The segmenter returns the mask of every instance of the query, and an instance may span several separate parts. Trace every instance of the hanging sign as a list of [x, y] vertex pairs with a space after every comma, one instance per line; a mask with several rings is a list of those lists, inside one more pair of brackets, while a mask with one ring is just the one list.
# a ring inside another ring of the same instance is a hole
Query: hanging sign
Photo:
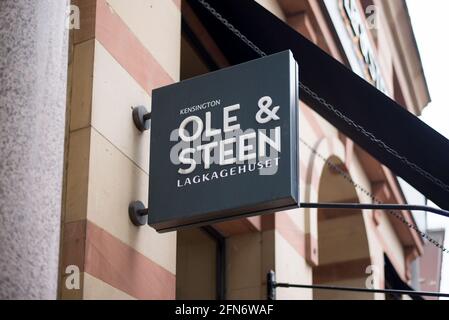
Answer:
[[290, 51], [283, 52], [211, 73], [154, 90], [152, 96], [149, 214], [149, 224], [160, 232], [175, 230], [188, 227], [215, 223], [221, 221], [274, 212], [298, 207], [299, 196], [298, 183], [298, 92], [297, 65]]

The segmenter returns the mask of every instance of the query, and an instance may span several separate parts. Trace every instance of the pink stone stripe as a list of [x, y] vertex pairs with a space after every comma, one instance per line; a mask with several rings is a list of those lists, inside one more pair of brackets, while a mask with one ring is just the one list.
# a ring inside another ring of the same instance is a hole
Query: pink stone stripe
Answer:
[[118, 289], [138, 299], [150, 300], [175, 299], [176, 280], [173, 274], [122, 242], [104, 230], [92, 223], [88, 221], [86, 228], [86, 241], [85, 262], [84, 271]]
[[[314, 191], [318, 192], [321, 175], [322, 174], [316, 175], [311, 171], [313, 170], [317, 170], [312, 166], [308, 166], [305, 164], [300, 160], [300, 173], [299, 171], [300, 180], [307, 186], [311, 186]], [[317, 161], [321, 161], [319, 158]]]
[[181, 0], [172, 0], [179, 10], [181, 10]]
[[86, 224], [86, 220], [81, 220], [64, 224], [63, 235], [63, 245], [61, 257], [62, 263], [62, 272], [63, 274], [67, 266], [72, 265], [79, 267], [80, 271], [84, 271], [85, 255]]
[[146, 92], [150, 93], [152, 89], [173, 83], [174, 81], [132, 32], [123, 20], [112, 9], [105, 0], [97, 0], [97, 7], [96, 30], [95, 34], [96, 38], [118, 62], [139, 84]]

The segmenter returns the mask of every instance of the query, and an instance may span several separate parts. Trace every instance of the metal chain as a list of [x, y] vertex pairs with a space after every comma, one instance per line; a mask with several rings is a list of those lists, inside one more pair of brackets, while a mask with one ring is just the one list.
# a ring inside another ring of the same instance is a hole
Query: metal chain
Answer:
[[[344, 171], [337, 165], [322, 155], [315, 149], [309, 144], [301, 138], [299, 138], [300, 142], [305, 146], [315, 155], [324, 162], [327, 166], [331, 168], [340, 174], [344, 179], [370, 198], [375, 204], [384, 204], [381, 200], [377, 199], [371, 192], [361, 185], [357, 183], [353, 180], [351, 176]], [[402, 214], [395, 210], [388, 210], [387, 212], [403, 223], [409, 228], [417, 232], [422, 238], [426, 239], [430, 243], [435, 246], [443, 252], [449, 255], [449, 249], [445, 248], [444, 246], [434, 239], [428, 234], [420, 230], [417, 226], [412, 224], [405, 219]]]
[[369, 132], [349, 118], [342, 113], [324, 99], [320, 97], [316, 93], [306, 86], [300, 82], [300, 88], [305, 92], [312, 98], [327, 108], [348, 124], [353, 127], [379, 146], [408, 166], [413, 170], [417, 172], [441, 188], [447, 192], [449, 192], [449, 186], [442, 181], [421, 168], [413, 162], [409, 161], [406, 157], [402, 156], [394, 149], [390, 147], [384, 142], [376, 137], [370, 132]]
[[[414, 170], [418, 172], [425, 177], [449, 193], [449, 186], [407, 159], [407, 158], [400, 155], [397, 151], [385, 144], [382, 140], [378, 139], [371, 133], [365, 130], [362, 126], [358, 125], [352, 120], [346, 116], [312, 90], [307, 86], [300, 82], [299, 84], [300, 88], [312, 98], [327, 108], [347, 123], [369, 138], [374, 142]], [[218, 12], [205, 0], [197, 0], [200, 4], [250, 48], [262, 58], [268, 55], [251, 41]], [[300, 142], [310, 149], [313, 153], [338, 172], [355, 187], [371, 198], [375, 203], [382, 204], [382, 202], [377, 199], [365, 188], [353, 181], [351, 177], [344, 172], [337, 166], [333, 164], [305, 141], [300, 138]], [[447, 249], [441, 244], [426, 233], [421, 231], [418, 227], [408, 222], [401, 214], [396, 211], [390, 210], [388, 212], [407, 226], [417, 232], [420, 236], [428, 241], [444, 252], [449, 254], [449, 249]]]
[[211, 14], [225, 26], [238, 37], [249, 47], [254, 51], [260, 56], [263, 57], [267, 56], [265, 52], [264, 52], [245, 36], [226, 19], [212, 7], [211, 7], [209, 3], [203, 0], [198, 0], [198, 2], [202, 4]]
[[[417, 172], [424, 177], [444, 190], [449, 193], [449, 186], [442, 181], [426, 171], [400, 154], [394, 149], [390, 147], [384, 142], [376, 137], [370, 132], [346, 116], [334, 106], [321, 97], [307, 86], [300, 82], [299, 83], [299, 87], [313, 99], [336, 115], [341, 119], [371, 140], [372, 141], [405, 164], [413, 170]], [[268, 55], [245, 36], [225, 18], [212, 7], [204, 0], [196, 0], [201, 4], [218, 20], [245, 43], [249, 47], [262, 58]]]

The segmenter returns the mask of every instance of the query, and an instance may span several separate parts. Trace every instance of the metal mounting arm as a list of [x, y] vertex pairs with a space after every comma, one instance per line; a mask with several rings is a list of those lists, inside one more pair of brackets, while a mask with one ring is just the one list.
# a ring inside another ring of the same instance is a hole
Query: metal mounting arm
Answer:
[[137, 129], [142, 132], [149, 130], [150, 128], [151, 113], [143, 106], [138, 106], [133, 108], [132, 117], [133, 117], [133, 121]]
[[131, 221], [135, 226], [139, 226], [139, 227], [147, 224], [149, 211], [141, 201], [134, 201], [129, 204], [128, 211], [129, 217]]
[[369, 293], [377, 293], [407, 295], [411, 297], [415, 300], [423, 300], [422, 296], [433, 297], [449, 297], [449, 294], [445, 293], [435, 292], [428, 292], [407, 290], [385, 289], [376, 289], [362, 288], [350, 287], [318, 285], [306, 285], [300, 284], [280, 283], [276, 282], [276, 277], [275, 272], [271, 270], [271, 271], [267, 273], [267, 299], [271, 301], [276, 300], [276, 288], [291, 288], [310, 289], [317, 290], [340, 291], [352, 292]]
[[305, 208], [328, 209], [353, 209], [384, 210], [403, 210], [418, 211], [431, 212], [436, 214], [442, 216], [449, 218], [449, 211], [439, 209], [431, 207], [420, 205], [410, 205], [388, 204], [364, 204], [356, 203], [358, 204], [350, 203], [300, 203], [300, 208]]
[[[365, 209], [370, 210], [404, 210], [419, 211], [430, 212], [449, 218], [449, 211], [439, 209], [420, 205], [409, 205], [387, 204], [382, 204], [338, 203], [300, 203], [300, 208], [331, 209], [340, 209], [361, 210]], [[128, 210], [130, 219], [134, 225], [139, 226], [147, 225], [147, 222], [149, 211], [142, 202], [136, 201], [131, 203]]]

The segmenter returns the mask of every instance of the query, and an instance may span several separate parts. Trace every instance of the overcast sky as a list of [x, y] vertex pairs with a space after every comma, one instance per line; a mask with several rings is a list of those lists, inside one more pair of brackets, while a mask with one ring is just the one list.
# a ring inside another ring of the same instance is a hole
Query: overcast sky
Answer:
[[[407, 0], [407, 3], [412, 21], [414, 30], [421, 56], [427, 81], [430, 91], [432, 101], [425, 110], [421, 119], [445, 136], [449, 139], [449, 83], [448, 79], [449, 75], [449, 28], [448, 24], [449, 4], [449, 0]], [[436, 228], [446, 227], [446, 239], [445, 246], [449, 248], [449, 219], [444, 218], [440, 218], [430, 215], [429, 220], [429, 228]], [[449, 293], [449, 254], [444, 254], [444, 266], [441, 292]]]

